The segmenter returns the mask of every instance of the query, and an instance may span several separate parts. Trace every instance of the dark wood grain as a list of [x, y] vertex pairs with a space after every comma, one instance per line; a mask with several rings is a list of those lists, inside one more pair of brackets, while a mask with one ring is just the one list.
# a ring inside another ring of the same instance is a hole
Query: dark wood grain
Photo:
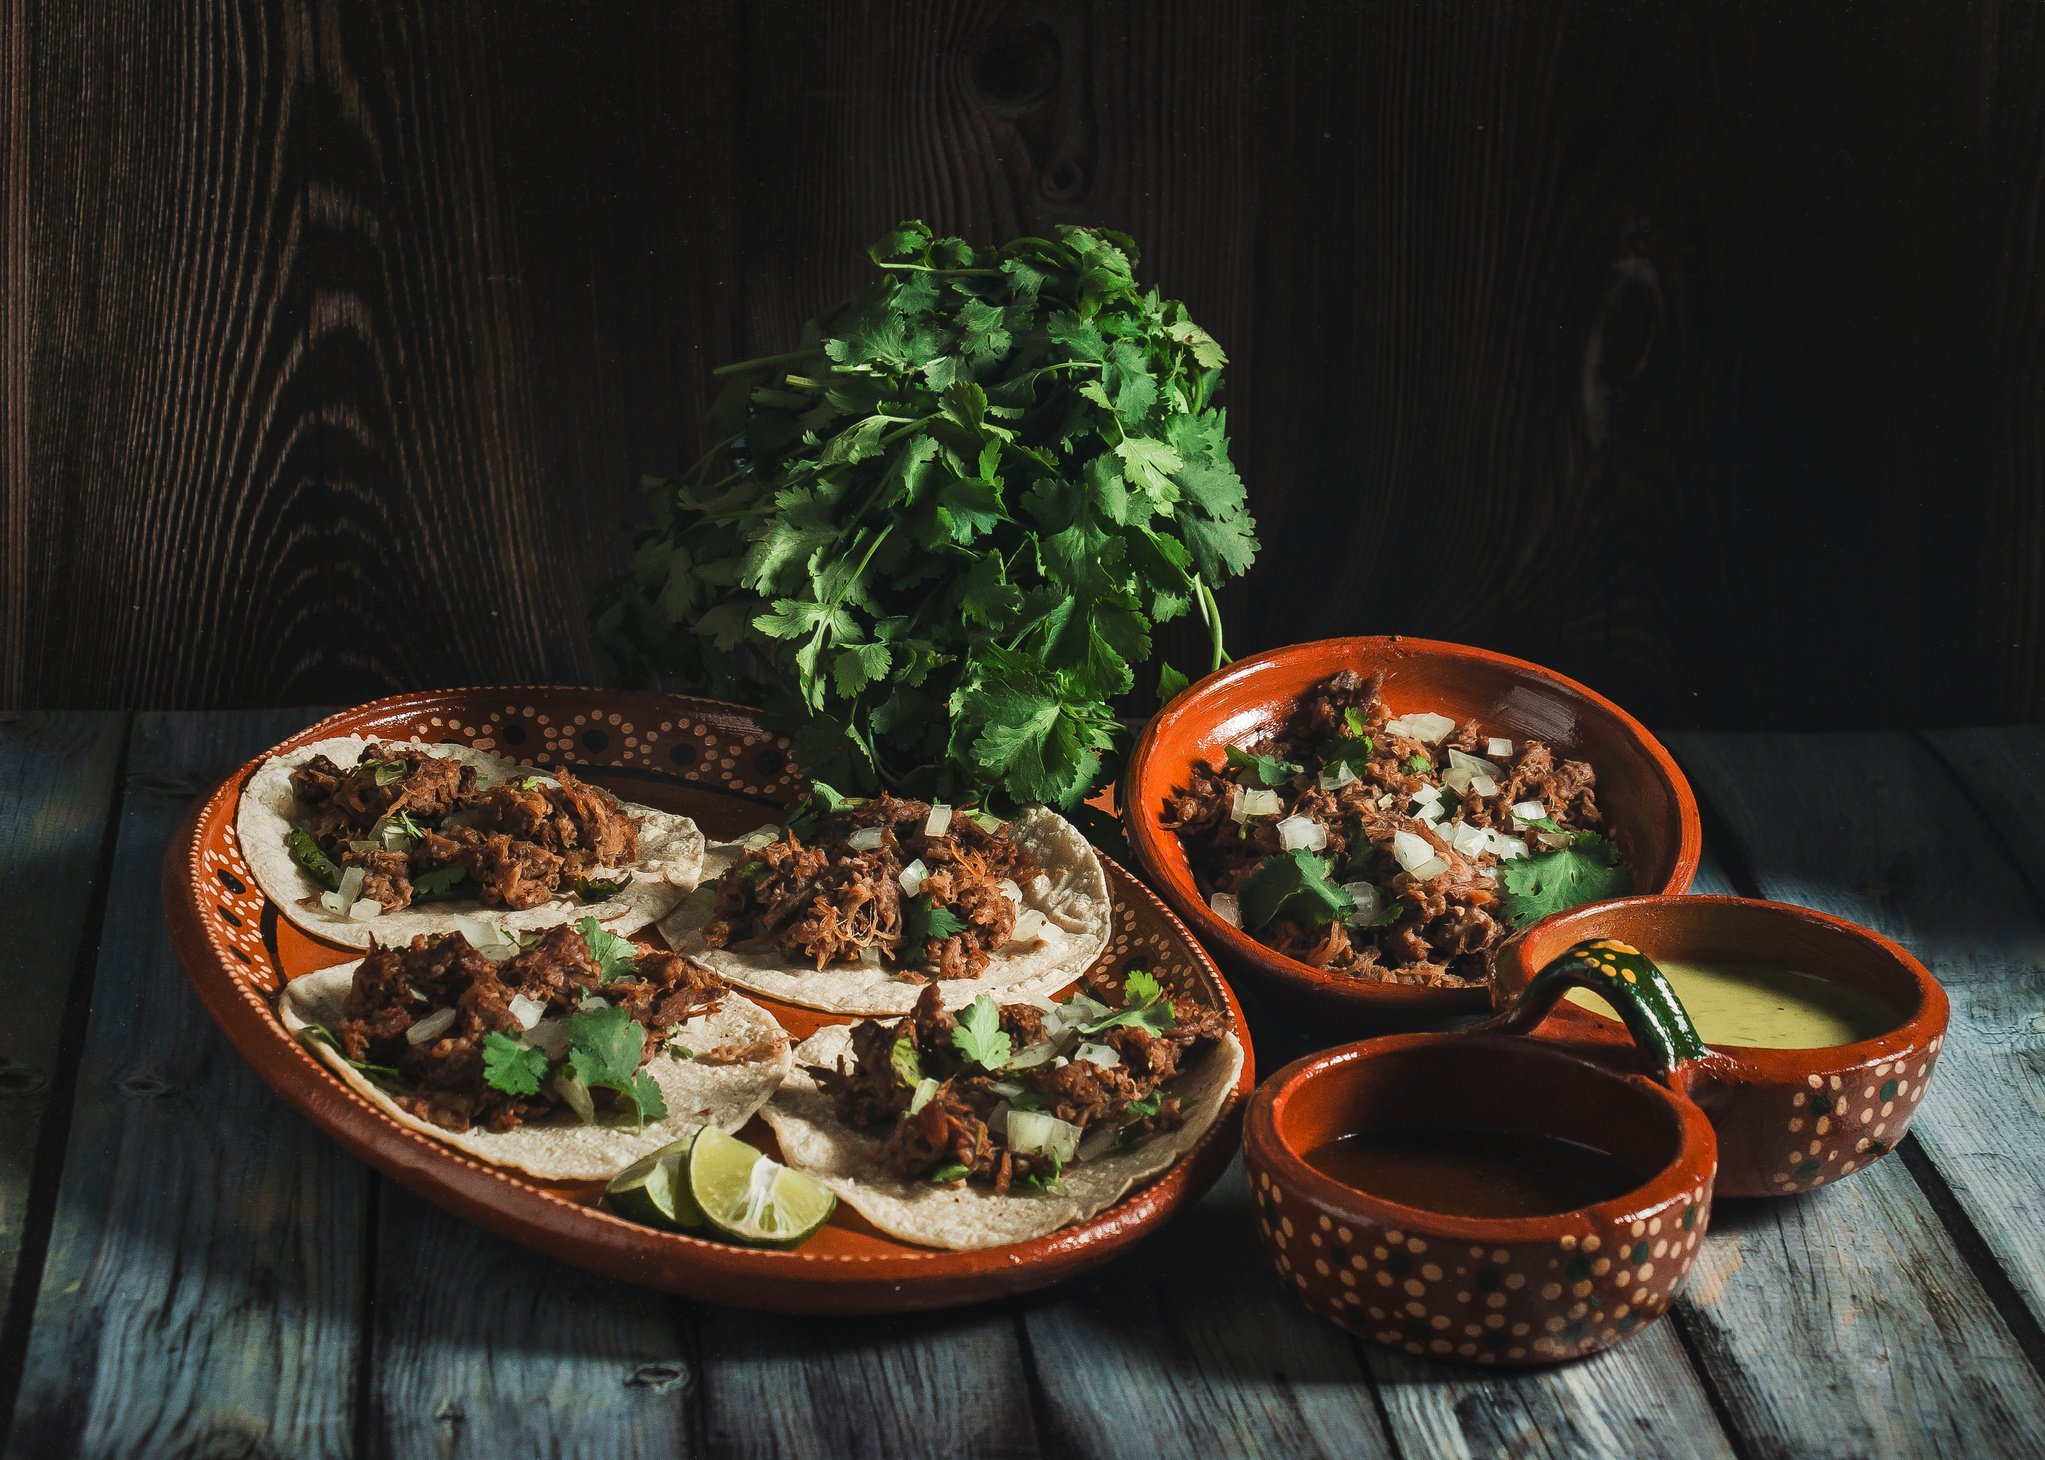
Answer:
[[1230, 421], [1267, 547], [1260, 568], [1224, 598], [1235, 644], [1246, 649], [1333, 633], [1392, 630], [1474, 641], [1553, 663], [1664, 725], [1916, 724], [2045, 714], [2045, 227], [2044, 11], [1995, 3], [1782, 7], [1742, 0], [1703, 16], [1679, 0], [1560, 6], [1030, 0], [682, 7], [583, 0], [536, 7], [48, 3], [9, 7], [0, 34], [0, 703], [87, 706], [359, 698], [397, 685], [600, 675], [586, 625], [589, 592], [623, 563], [635, 477], [691, 458], [716, 361], [785, 347], [804, 317], [862, 281], [862, 245], [903, 214], [986, 239], [1082, 220], [1134, 231], [1154, 277], [1231, 348]]
[[[45, 1128], [60, 1081], [67, 1013], [84, 1005], [74, 998], [74, 983], [94, 937], [115, 788], [128, 717], [114, 712], [0, 718], [0, 880], [8, 889], [12, 935], [0, 943], [0, 982], [13, 1009], [36, 1014], [0, 1020], [0, 1335], [0, 1355], [18, 1352], [13, 1308], [18, 1270], [30, 1232], [31, 1183], [38, 1166], [53, 1171]], [[7, 1394], [11, 1375], [0, 1369], [0, 1400]]]
[[170, 948], [156, 892], [172, 827], [203, 785], [296, 726], [292, 713], [272, 714], [142, 715], [135, 723], [95, 980], [55, 1212], [6, 1454], [25, 1460], [70, 1456], [244, 1455], [345, 1456], [352, 1453], [357, 1350], [363, 1314], [368, 1173], [310, 1129], [243, 1064], [191, 995]]

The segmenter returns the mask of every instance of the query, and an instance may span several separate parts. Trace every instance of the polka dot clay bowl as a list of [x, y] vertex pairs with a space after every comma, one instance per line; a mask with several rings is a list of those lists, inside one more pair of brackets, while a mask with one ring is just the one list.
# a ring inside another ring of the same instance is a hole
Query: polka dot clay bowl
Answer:
[[[1670, 1085], [1575, 1056], [1540, 1040], [1497, 1035], [1416, 1033], [1381, 1037], [1329, 1050], [1286, 1066], [1259, 1089], [1246, 1114], [1244, 1143], [1253, 1203], [1268, 1256], [1281, 1280], [1308, 1308], [1361, 1337], [1416, 1355], [1487, 1365], [1522, 1366], [1566, 1361], [1610, 1347], [1663, 1313], [1683, 1286], [1708, 1223], [1717, 1147], [1705, 1115]], [[1639, 1178], [1634, 1189], [1594, 1205], [1550, 1215], [1511, 1218], [1469, 1217], [1408, 1206], [1341, 1183], [1308, 1162], [1307, 1154], [1327, 1141], [1357, 1133], [1394, 1132], [1412, 1124], [1417, 1111], [1429, 1126], [1571, 1140], [1607, 1153]]]
[[[1894, 1027], [1860, 1042], [1810, 1049], [1706, 1047], [1690, 1066], [1690, 1092], [1715, 1126], [1720, 1152], [1719, 1193], [1734, 1196], [1778, 1196], [1804, 1191], [1863, 1169], [1900, 1142], [1934, 1072], [1948, 1023], [1948, 997], [1913, 955], [1876, 932], [1811, 909], [1739, 898], [1644, 896], [1591, 904], [1557, 913], [1506, 941], [1494, 959], [1495, 1000], [1504, 1011], [1495, 1027], [1531, 1032], [1581, 1055], [1635, 1071], [1648, 1067], [1626, 1024], [1637, 1017], [1635, 986], [1592, 972], [1587, 980], [1566, 960], [1569, 949], [1598, 940], [1633, 949], [1653, 957], [1697, 963], [1767, 964], [1836, 981], [1894, 1010]], [[1611, 992], [1624, 1021], [1560, 999], [1569, 983], [1585, 983]]]
[[1213, 912], [1194, 877], [1182, 844], [1161, 822], [1167, 796], [1189, 782], [1194, 763], [1221, 764], [1229, 747], [1243, 745], [1281, 723], [1308, 688], [1340, 670], [1385, 671], [1384, 698], [1394, 713], [1439, 712], [1516, 740], [1538, 738], [1593, 767], [1607, 831], [1626, 854], [1637, 891], [1671, 893], [1687, 889], [1700, 859], [1701, 833], [1697, 805], [1686, 780], [1663, 746], [1624, 710], [1589, 689], [1540, 666], [1477, 648], [1394, 636], [1331, 639], [1281, 648], [1242, 659], [1182, 692], [1147, 723], [1135, 746], [1121, 787], [1125, 826], [1132, 849], [1148, 879], [1229, 972], [1351, 1030], [1392, 1027], [1484, 1012], [1489, 1001], [1483, 987], [1439, 988], [1366, 979], [1316, 967], [1274, 951]]

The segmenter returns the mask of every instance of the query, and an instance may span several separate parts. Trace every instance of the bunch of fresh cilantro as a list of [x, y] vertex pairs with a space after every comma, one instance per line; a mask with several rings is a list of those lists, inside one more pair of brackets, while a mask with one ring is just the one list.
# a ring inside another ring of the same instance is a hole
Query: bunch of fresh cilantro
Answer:
[[[1134, 244], [1116, 232], [1076, 228], [978, 249], [911, 221], [870, 249], [881, 280], [811, 324], [801, 349], [720, 369], [734, 384], [729, 432], [683, 480], [652, 484], [657, 516], [599, 616], [599, 635], [630, 674], [757, 702], [797, 734], [796, 755], [813, 775], [866, 788], [883, 785], [953, 798], [1072, 806], [1110, 773], [1127, 731], [1115, 708], [1149, 655], [1152, 627], [1199, 609], [1218, 665], [1225, 659], [1214, 586], [1247, 570], [1258, 547], [1215, 397], [1225, 353], [1179, 304], [1136, 286]], [[1166, 692], [1184, 678], [1164, 670]]]

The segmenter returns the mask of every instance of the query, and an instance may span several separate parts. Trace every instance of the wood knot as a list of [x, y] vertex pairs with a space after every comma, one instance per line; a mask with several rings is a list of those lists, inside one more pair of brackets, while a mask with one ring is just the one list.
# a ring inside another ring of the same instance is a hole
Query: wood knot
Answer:
[[987, 99], [1002, 107], [1022, 109], [1051, 93], [1063, 68], [1063, 47], [1055, 32], [1042, 21], [1009, 26], [990, 33], [970, 63], [974, 84]]
[[47, 1077], [43, 1071], [0, 1057], [0, 1098], [29, 1096], [40, 1092], [47, 1086]]
[[152, 1072], [140, 1071], [131, 1074], [119, 1081], [119, 1087], [127, 1093], [143, 1098], [157, 1098], [169, 1092], [171, 1088], [170, 1084]]
[[685, 1368], [678, 1363], [656, 1362], [641, 1365], [633, 1371], [626, 1381], [627, 1387], [644, 1387], [663, 1393], [685, 1383], [687, 1376]]

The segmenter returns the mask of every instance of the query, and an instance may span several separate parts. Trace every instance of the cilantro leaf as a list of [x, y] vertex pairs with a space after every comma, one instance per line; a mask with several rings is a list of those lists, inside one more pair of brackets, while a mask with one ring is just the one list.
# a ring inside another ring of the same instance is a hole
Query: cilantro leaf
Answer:
[[1137, 1100], [1128, 1101], [1125, 1106], [1126, 1113], [1139, 1118], [1147, 1118], [1156, 1115], [1161, 1107], [1163, 1097], [1161, 1092], [1153, 1092], [1150, 1096]]
[[600, 983], [608, 983], [618, 977], [630, 974], [636, 966], [638, 955], [635, 945], [629, 940], [602, 927], [594, 916], [587, 916], [576, 925], [592, 958], [598, 963]]
[[1625, 895], [1632, 891], [1632, 879], [1616, 846], [1598, 833], [1584, 831], [1568, 846], [1499, 864], [1504, 911], [1516, 926], [1525, 926], [1555, 912], [1584, 903]]
[[1127, 1000], [1138, 1003], [1151, 1003], [1162, 997], [1162, 986], [1155, 976], [1147, 971], [1138, 969], [1129, 971], [1124, 978], [1124, 995]]
[[531, 1095], [539, 1092], [550, 1062], [543, 1050], [523, 1045], [515, 1038], [498, 1030], [487, 1034], [482, 1047], [485, 1082], [493, 1088], [512, 1095]]
[[925, 943], [930, 940], [943, 941], [957, 935], [964, 927], [964, 922], [948, 909], [934, 904], [929, 894], [920, 894], [904, 903], [903, 924], [904, 947], [919, 957]]
[[473, 895], [474, 888], [466, 868], [456, 864], [431, 869], [413, 878], [412, 904], [447, 900]]
[[1368, 718], [1358, 706], [1347, 706], [1344, 710], [1344, 727], [1349, 737], [1366, 741], [1370, 740]]
[[939, 1168], [931, 1173], [928, 1179], [932, 1184], [950, 1184], [964, 1179], [971, 1175], [970, 1168], [962, 1164], [953, 1163]]
[[1302, 771], [1299, 765], [1270, 755], [1254, 754], [1231, 745], [1227, 750], [1227, 760], [1229, 764], [1250, 769], [1264, 787], [1278, 787], [1288, 784], [1292, 777]]
[[570, 1042], [570, 1061], [579, 1077], [592, 1088], [617, 1088], [628, 1082], [639, 1066], [644, 1045], [644, 1030], [622, 1007], [609, 1006], [599, 1009], [582, 1010], [567, 1017], [563, 1025]]
[[1431, 773], [1433, 769], [1433, 762], [1425, 755], [1416, 753], [1408, 758], [1406, 768], [1411, 774], [1422, 775]]
[[1162, 987], [1156, 977], [1145, 970], [1131, 970], [1125, 975], [1123, 997], [1127, 1006], [1081, 1027], [1081, 1033], [1090, 1036], [1121, 1026], [1140, 1027], [1159, 1034], [1173, 1025], [1176, 1016], [1174, 1005], [1164, 997]]
[[1239, 903], [1246, 929], [1257, 931], [1283, 914], [1308, 926], [1319, 926], [1348, 913], [1355, 903], [1351, 895], [1331, 880], [1328, 862], [1302, 847], [1263, 858], [1258, 870], [1239, 888]]
[[573, 890], [578, 898], [586, 903], [601, 902], [616, 896], [632, 883], [632, 877], [628, 874], [614, 879], [607, 879], [588, 877], [577, 877], [573, 883]]
[[1000, 1070], [1013, 1055], [1012, 1041], [1008, 1033], [1001, 1028], [999, 1008], [990, 996], [981, 993], [959, 1018], [952, 1029], [952, 1043], [969, 1059], [989, 1070]]
[[914, 1042], [906, 1037], [896, 1038], [891, 1048], [890, 1063], [898, 1078], [904, 1086], [914, 1089], [923, 1079], [919, 1052]]

